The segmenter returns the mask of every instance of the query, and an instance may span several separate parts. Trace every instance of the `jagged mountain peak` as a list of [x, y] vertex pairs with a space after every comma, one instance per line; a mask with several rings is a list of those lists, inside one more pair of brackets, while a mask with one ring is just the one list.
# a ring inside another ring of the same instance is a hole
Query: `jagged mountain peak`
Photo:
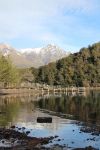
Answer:
[[[62, 52], [60, 51], [64, 52], [64, 50], [57, 46], [58, 45], [51, 44], [46, 45], [48, 46], [37, 48], [32, 48], [20, 49], [20, 51], [22, 54], [26, 54], [27, 55], [31, 53], [36, 53], [37, 54], [44, 53], [45, 51], [45, 53], [49, 52], [53, 53], [52, 52], [56, 51], [57, 52]], [[67, 51], [65, 51], [65, 52], [66, 52]]]
[[0, 53], [2, 53], [2, 55], [6, 56], [7, 58], [8, 54], [14, 64], [18, 67], [34, 67], [38, 68], [39, 67], [47, 64], [51, 62], [55, 62], [56, 60], [60, 59], [69, 55], [69, 53], [68, 53], [64, 50], [55, 45], [51, 44], [48, 44], [47, 46], [40, 48], [29, 48], [17, 50], [10, 46], [10, 45], [3, 43], [1, 43], [0, 46]]
[[67, 52], [58, 46], [53, 44], [48, 44], [47, 46], [42, 48], [41, 53], [42, 51], [47, 52], [47, 51], [52, 53], [55, 52], [60, 52], [65, 53]]

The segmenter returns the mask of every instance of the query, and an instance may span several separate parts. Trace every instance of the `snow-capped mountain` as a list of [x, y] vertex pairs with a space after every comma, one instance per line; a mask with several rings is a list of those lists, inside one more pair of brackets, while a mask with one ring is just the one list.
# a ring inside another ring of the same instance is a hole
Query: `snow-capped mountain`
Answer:
[[28, 61], [24, 55], [23, 55], [18, 51], [9, 45], [7, 44], [1, 43], [0, 46], [0, 52], [3, 56], [8, 57], [9, 56], [12, 61], [12, 63], [18, 67], [28, 67], [32, 65], [32, 63]]
[[18, 67], [34, 67], [39, 68], [37, 67], [45, 65], [51, 62], [55, 62], [56, 60], [60, 59], [69, 55], [69, 53], [68, 53], [62, 49], [55, 45], [52, 45], [50, 44], [45, 47], [41, 48], [30, 48], [17, 50], [10, 46], [11, 45], [6, 44], [2, 44], [4, 43], [0, 44], [0, 52], [3, 56], [7, 57], [8, 56], [10, 57], [13, 63], [14, 64]]
[[20, 53], [28, 54], [33, 52], [38, 54], [38, 52], [39, 54], [42, 48], [25, 48], [27, 49], [23, 49], [19, 50], [22, 52]]

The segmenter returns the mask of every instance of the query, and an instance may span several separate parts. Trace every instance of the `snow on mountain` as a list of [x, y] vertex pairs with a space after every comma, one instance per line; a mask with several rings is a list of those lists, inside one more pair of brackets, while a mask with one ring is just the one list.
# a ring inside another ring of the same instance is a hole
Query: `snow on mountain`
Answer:
[[60, 59], [69, 55], [69, 53], [68, 53], [62, 49], [55, 45], [52, 45], [50, 44], [45, 47], [41, 48], [30, 48], [17, 50], [12, 47], [11, 46], [7, 44], [1, 43], [0, 46], [0, 53], [6, 57], [9, 55], [9, 56], [11, 59], [13, 63], [14, 64], [18, 67], [34, 67], [38, 68], [39, 67], [47, 64], [51, 62], [55, 62], [56, 60]]
[[38, 52], [39, 54], [42, 48], [27, 48], [25, 49], [20, 49], [20, 52], [23, 54], [24, 53], [28, 54], [34, 52], [38, 54]]

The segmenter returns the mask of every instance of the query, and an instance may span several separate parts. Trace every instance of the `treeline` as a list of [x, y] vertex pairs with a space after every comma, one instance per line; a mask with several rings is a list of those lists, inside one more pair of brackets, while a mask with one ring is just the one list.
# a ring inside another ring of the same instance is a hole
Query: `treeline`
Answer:
[[10, 58], [9, 57], [9, 56], [6, 57], [1, 54], [0, 55], [0, 88], [20, 88], [25, 86], [26, 87], [27, 87], [33, 83], [34, 83], [34, 74], [33, 76], [32, 72], [30, 68], [18, 68], [14, 65], [13, 64]]
[[38, 69], [31, 68], [32, 73], [34, 77], [34, 82], [42, 84], [45, 83], [49, 85], [54, 85], [69, 86], [73, 85], [78, 86], [100, 86], [100, 42], [97, 43], [92, 45], [93, 46], [88, 46], [88, 48], [83, 48], [77, 53], [71, 54], [67, 57], [57, 61], [56, 63], [51, 63]]
[[17, 68], [14, 66], [9, 58], [10, 57], [5, 57], [1, 55], [0, 56], [0, 87], [7, 87], [9, 85], [18, 83], [20, 80], [19, 72]]
[[74, 86], [72, 85], [79, 86], [100, 86], [100, 42], [97, 43], [92, 45], [93, 46], [88, 46], [88, 48], [82, 48], [79, 53], [70, 54], [68, 57], [61, 59], [54, 63], [51, 63], [45, 66], [43, 66], [38, 69], [33, 68], [23, 69], [19, 69], [14, 66], [9, 58], [10, 57], [5, 57], [1, 55], [0, 56], [0, 87], [7, 87], [12, 84], [14, 88], [14, 85], [18, 87], [19, 86], [24, 82], [25, 83], [28, 85], [30, 83], [36, 83], [52, 85], [69, 86]]

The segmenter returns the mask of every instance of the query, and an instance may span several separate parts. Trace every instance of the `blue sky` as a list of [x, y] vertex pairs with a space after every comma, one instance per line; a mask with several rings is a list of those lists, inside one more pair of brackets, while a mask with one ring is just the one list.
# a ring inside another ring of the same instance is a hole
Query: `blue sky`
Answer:
[[55, 44], [64, 49], [67, 51], [71, 51], [73, 52], [77, 51], [82, 47], [87, 46], [90, 44], [100, 41], [100, 0], [0, 0], [0, 43], [4, 42], [5, 43], [9, 44], [16, 48], [20, 49], [27, 48], [42, 47], [47, 45], [48, 44]]

